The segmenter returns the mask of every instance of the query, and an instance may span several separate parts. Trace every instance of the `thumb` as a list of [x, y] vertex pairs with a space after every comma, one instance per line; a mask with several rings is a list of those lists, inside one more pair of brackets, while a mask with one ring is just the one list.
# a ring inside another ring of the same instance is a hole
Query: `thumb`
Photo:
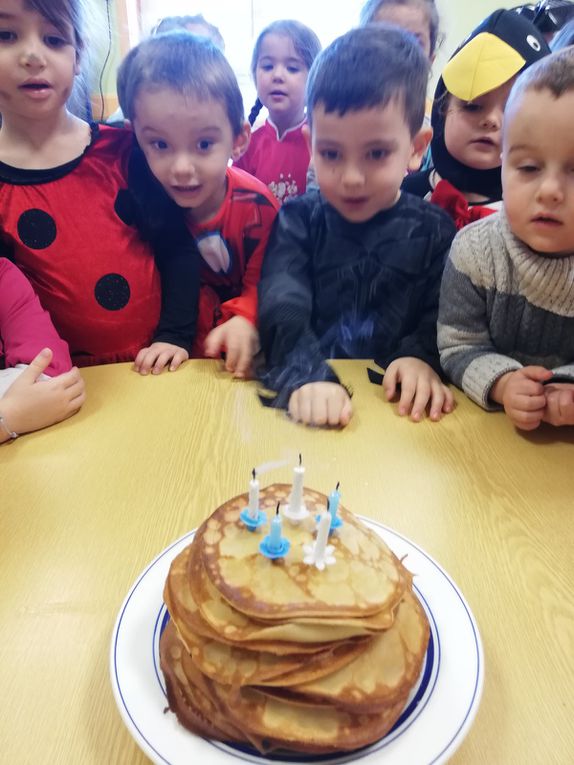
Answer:
[[30, 363], [29, 367], [21, 374], [21, 379], [27, 377], [34, 383], [37, 379], [51, 363], [53, 356], [52, 350], [48, 348], [44, 348]]
[[553, 375], [552, 371], [541, 366], [527, 366], [522, 369], [523, 374], [531, 380], [538, 382], [542, 382], [551, 379]]

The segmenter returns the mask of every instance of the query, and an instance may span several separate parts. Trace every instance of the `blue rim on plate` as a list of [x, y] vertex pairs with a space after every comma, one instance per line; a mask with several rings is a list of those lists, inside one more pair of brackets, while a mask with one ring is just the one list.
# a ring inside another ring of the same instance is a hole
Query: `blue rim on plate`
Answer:
[[[354, 760], [374, 758], [390, 765], [437, 765], [446, 761], [460, 744], [472, 724], [480, 701], [484, 674], [483, 650], [476, 622], [464, 598], [453, 581], [432, 557], [400, 534], [370, 519], [361, 519], [383, 538], [398, 556], [409, 555], [407, 565], [416, 575], [414, 589], [429, 619], [430, 640], [420, 677], [394, 727], [380, 740], [359, 750], [328, 755], [262, 755], [248, 746], [224, 743], [195, 736], [180, 726], [173, 714], [164, 714], [167, 703], [164, 680], [159, 665], [159, 639], [169, 617], [161, 596], [171, 560], [192, 541], [195, 531], [191, 531], [170, 545], [153, 560], [135, 582], [120, 609], [113, 632], [110, 654], [110, 673], [115, 699], [123, 719], [136, 742], [154, 762], [169, 765], [183, 765], [199, 746], [213, 765], [224, 764], [231, 757], [259, 765], [266, 763], [320, 763], [326, 765], [340, 765]], [[444, 717], [454, 713], [455, 719], [444, 725]], [[417, 759], [413, 759], [413, 746], [416, 742]], [[419, 731], [423, 740], [415, 742]], [[178, 747], [172, 739], [176, 737], [180, 739]], [[191, 751], [182, 751], [181, 744]], [[448, 708], [455, 702], [455, 710]]]

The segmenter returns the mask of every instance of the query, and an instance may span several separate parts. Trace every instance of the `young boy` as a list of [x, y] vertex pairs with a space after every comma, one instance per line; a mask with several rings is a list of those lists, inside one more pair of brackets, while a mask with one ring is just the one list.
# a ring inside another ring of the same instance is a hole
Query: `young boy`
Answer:
[[400, 388], [399, 412], [419, 421], [430, 401], [430, 417], [434, 420], [452, 409], [452, 393], [440, 382], [436, 332], [439, 287], [444, 261], [454, 234], [454, 225], [443, 211], [398, 190], [408, 168], [417, 168], [431, 135], [423, 125], [428, 62], [414, 37], [397, 28], [378, 25], [351, 30], [326, 48], [315, 61], [307, 83], [308, 138], [319, 187], [281, 208], [266, 252], [259, 289], [259, 330], [267, 365], [261, 379], [266, 387], [276, 392], [275, 406], [287, 406], [294, 420], [313, 425], [347, 425], [353, 413], [349, 394], [325, 359], [332, 358], [375, 358], [386, 370], [383, 389], [390, 400]]
[[518, 78], [510, 94], [505, 113], [502, 148], [503, 210], [464, 229], [457, 235], [445, 270], [440, 299], [438, 339], [442, 365], [451, 379], [485, 410], [502, 406], [516, 427], [526, 430], [536, 429], [543, 420], [554, 425], [574, 424], [574, 132], [571, 125], [574, 112], [574, 49], [568, 48], [540, 60]]
[[[173, 239], [172, 252], [164, 257], [171, 262], [169, 285], [162, 283], [163, 295], [169, 294], [173, 309], [160, 328], [170, 337], [169, 325], [194, 327], [197, 312], [197, 330], [192, 355], [216, 357], [226, 350], [226, 368], [237, 377], [247, 376], [258, 341], [255, 325], [257, 309], [257, 284], [263, 256], [278, 204], [266, 186], [240, 169], [227, 167], [230, 159], [238, 159], [249, 143], [249, 126], [244, 119], [242, 98], [234, 73], [222, 52], [208, 40], [183, 31], [148, 38], [129, 52], [118, 73], [118, 95], [124, 115], [131, 121], [138, 143], [131, 160], [130, 188], [138, 204], [140, 224], [152, 241]], [[169, 363], [172, 370], [187, 357], [187, 350], [172, 342], [158, 341], [139, 352], [134, 365], [140, 373], [159, 372]], [[198, 297], [198, 258], [200, 288]], [[189, 244], [196, 244], [196, 253]]]

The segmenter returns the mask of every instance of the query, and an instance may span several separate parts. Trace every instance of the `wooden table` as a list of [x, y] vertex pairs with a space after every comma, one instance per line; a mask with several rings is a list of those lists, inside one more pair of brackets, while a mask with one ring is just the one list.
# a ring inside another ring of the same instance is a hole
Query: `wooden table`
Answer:
[[[120, 604], [138, 574], [159, 551], [201, 521], [221, 502], [245, 490], [252, 466], [286, 458], [292, 466], [299, 451], [304, 455], [307, 485], [327, 493], [341, 480], [344, 504], [403, 533], [437, 559], [459, 585], [477, 618], [485, 649], [486, 674], [483, 698], [474, 726], [452, 761], [459, 764], [574, 763], [574, 510], [573, 429], [544, 427], [530, 436], [518, 433], [503, 414], [486, 414], [457, 392], [457, 410], [440, 423], [412, 423], [397, 416], [394, 406], [384, 402], [381, 388], [368, 383], [365, 362], [340, 362], [335, 365], [355, 391], [355, 418], [344, 431], [312, 430], [293, 424], [282, 413], [261, 407], [250, 383], [231, 381], [212, 361], [195, 361], [175, 373], [142, 378], [123, 365], [86, 369], [88, 399], [81, 413], [65, 423], [0, 447], [1, 527], [0, 685], [3, 699], [0, 721], [1, 763], [141, 764], [146, 761], [124, 726], [115, 705], [108, 676], [108, 653], [112, 629]], [[290, 466], [269, 475], [269, 481], [290, 481]]]

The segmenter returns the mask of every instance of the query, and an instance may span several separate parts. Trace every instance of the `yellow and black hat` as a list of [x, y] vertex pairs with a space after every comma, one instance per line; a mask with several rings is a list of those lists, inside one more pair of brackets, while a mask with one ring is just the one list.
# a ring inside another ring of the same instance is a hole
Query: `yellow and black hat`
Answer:
[[548, 54], [550, 50], [542, 34], [526, 17], [511, 10], [502, 9], [494, 12], [475, 28], [454, 53], [446, 65], [438, 82], [435, 92], [431, 122], [434, 131], [431, 146], [433, 163], [441, 177], [446, 178], [458, 189], [482, 194], [492, 199], [501, 198], [500, 168], [489, 170], [477, 170], [469, 168], [456, 160], [449, 154], [444, 143], [445, 99], [449, 93], [463, 101], [471, 101], [507, 82], [521, 71]]

